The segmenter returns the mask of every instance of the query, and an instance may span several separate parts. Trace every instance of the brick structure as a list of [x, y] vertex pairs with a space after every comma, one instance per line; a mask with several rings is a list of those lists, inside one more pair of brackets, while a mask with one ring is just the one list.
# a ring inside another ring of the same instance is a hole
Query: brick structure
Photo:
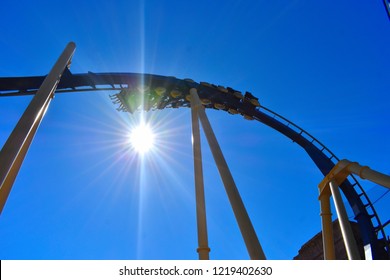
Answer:
[[[295, 260], [323, 260], [324, 258], [323, 252], [322, 231], [317, 234], [300, 248], [298, 255], [293, 258]], [[337, 260], [346, 260], [348, 259], [341, 232], [338, 220], [333, 221], [333, 231], [335, 247], [335, 255]], [[357, 243], [361, 258], [364, 259], [364, 249], [362, 240], [359, 233], [358, 224], [355, 222], [350, 222], [352, 229], [354, 235]]]

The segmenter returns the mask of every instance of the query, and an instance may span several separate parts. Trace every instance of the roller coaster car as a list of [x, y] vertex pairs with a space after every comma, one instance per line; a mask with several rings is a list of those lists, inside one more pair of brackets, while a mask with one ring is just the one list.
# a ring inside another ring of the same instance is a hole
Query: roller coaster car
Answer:
[[162, 87], [156, 87], [154, 90], [158, 96], [161, 96], [165, 94], [166, 92], [166, 88]]
[[145, 111], [149, 111], [153, 106], [155, 106], [158, 100], [158, 98], [155, 98], [155, 96], [151, 94], [147, 94], [149, 95], [144, 95], [143, 106]]
[[226, 110], [226, 108], [225, 104], [218, 103], [214, 103], [214, 107], [219, 110]]
[[168, 101], [166, 100], [160, 100], [156, 105], [156, 109], [157, 109], [161, 110], [165, 108], [168, 103]]
[[239, 114], [238, 110], [237, 110], [233, 108], [229, 108], [228, 111], [228, 113], [233, 114], [231, 115]]
[[233, 93], [235, 90], [236, 92], [236, 90], [230, 87], [226, 87], [229, 92], [229, 93]]
[[223, 86], [219, 85], [218, 85], [217, 89], [222, 92], [224, 93], [228, 93], [228, 89]]
[[227, 87], [228, 93], [232, 95], [238, 99], [243, 99], [243, 96], [241, 92], [230, 87]]
[[138, 94], [128, 94], [123, 97], [123, 104], [126, 108], [128, 112], [133, 113], [137, 110], [140, 105], [142, 101]]
[[242, 108], [237, 108], [237, 112], [243, 116], [244, 118], [244, 119], [248, 120], [252, 120], [255, 119], [251, 116], [247, 114], [246, 114], [245, 110], [241, 109]]
[[205, 98], [202, 98], [200, 99], [202, 104], [204, 105], [208, 105], [212, 103], [211, 102], [209, 99]]
[[258, 98], [254, 97], [250, 92], [246, 92], [244, 96], [244, 99], [248, 101], [253, 105], [257, 107], [261, 106], [260, 105], [260, 102], [259, 104]]
[[201, 85], [204, 86], [212, 88], [212, 85], [210, 83], [206, 82], [200, 82]]
[[116, 110], [120, 112], [127, 112], [127, 110], [121, 103], [118, 108]]
[[236, 91], [232, 94], [238, 99], [243, 99], [243, 96], [241, 92], [240, 91]]
[[251, 116], [245, 114], [243, 115], [244, 119], [249, 120], [253, 120], [255, 119]]
[[139, 90], [137, 91], [142, 94], [143, 93], [144, 93], [148, 92], [150, 88], [149, 87], [148, 85], [140, 85], [135, 89]]
[[182, 104], [182, 102], [181, 102], [177, 100], [178, 101], [174, 101], [170, 103], [172, 109], [173, 108], [179, 108]]
[[109, 95], [109, 97], [111, 100], [113, 104], [120, 104], [121, 102], [117, 95], [119, 94], [112, 94], [114, 95]]
[[113, 103], [113, 104], [118, 105], [117, 109], [115, 110], [120, 111], [126, 111], [126, 109], [124, 105], [123, 106], [123, 102], [121, 96], [118, 94], [114, 94], [109, 96]]
[[211, 84], [207, 82], [200, 82], [201, 85], [204, 86], [214, 89], [221, 90], [223, 91], [225, 88], [222, 86], [218, 86], [214, 84]]
[[181, 96], [182, 96], [182, 92], [176, 89], [175, 89], [173, 90], [172, 90], [170, 94], [173, 98], [177, 98]]

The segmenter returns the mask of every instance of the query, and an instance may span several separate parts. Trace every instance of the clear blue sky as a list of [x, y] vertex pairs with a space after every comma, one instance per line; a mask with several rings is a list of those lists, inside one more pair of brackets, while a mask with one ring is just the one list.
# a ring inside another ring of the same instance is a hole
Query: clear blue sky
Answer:
[[[262, 104], [303, 127], [326, 145], [339, 157], [356, 161], [386, 173], [390, 173], [390, 130], [389, 65], [390, 25], [382, 1], [298, 1], [102, 1], [19, 1], [3, 0], [0, 43], [0, 77], [46, 75], [67, 43], [72, 40], [78, 44], [71, 68], [72, 73], [99, 72], [140, 72], [194, 79], [252, 92]], [[58, 94], [51, 104], [34, 140], [0, 219], [0, 259], [197, 259], [197, 245], [190, 120], [190, 109], [171, 109], [147, 114], [157, 128], [159, 151], [146, 157], [143, 163], [126, 148], [126, 134], [138, 117], [117, 112], [105, 92]], [[321, 229], [317, 187], [323, 176], [302, 149], [288, 139], [262, 124], [218, 111], [207, 111], [209, 117], [268, 259], [291, 259], [297, 254], [299, 247]], [[208, 228], [212, 259], [249, 259], [207, 144], [203, 142]], [[0, 98], [0, 145], [4, 143], [31, 98], [27, 97]], [[390, 218], [389, 195], [376, 204], [384, 221]], [[384, 192], [375, 186], [372, 192], [378, 197]], [[369, 189], [374, 186], [363, 183]]]

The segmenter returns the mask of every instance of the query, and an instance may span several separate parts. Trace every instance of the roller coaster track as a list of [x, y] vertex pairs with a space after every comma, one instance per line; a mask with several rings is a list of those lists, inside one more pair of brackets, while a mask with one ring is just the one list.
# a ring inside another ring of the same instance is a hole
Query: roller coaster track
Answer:
[[[158, 110], [167, 108], [190, 107], [189, 88], [196, 88], [199, 96], [205, 108], [220, 110], [233, 114], [239, 114], [248, 120], [256, 120], [270, 127], [286, 136], [299, 145], [305, 150], [325, 177], [340, 159], [312, 135], [297, 125], [280, 115], [260, 105], [257, 98], [248, 92], [244, 94], [229, 87], [225, 87], [204, 82], [197, 83], [190, 79], [179, 79], [171, 77], [147, 74], [125, 73], [99, 73], [73, 74], [66, 69], [57, 87], [56, 93], [95, 91], [118, 91], [109, 97], [119, 106], [117, 110], [132, 113], [136, 110]], [[362, 240], [365, 246], [370, 246], [373, 259], [390, 259], [389, 241], [379, 217], [374, 207], [366, 193], [354, 176], [350, 176], [340, 187], [353, 211], [360, 230]], [[33, 76], [31, 77], [22, 77], [0, 78], [0, 97], [31, 95], [35, 94], [46, 76]]]

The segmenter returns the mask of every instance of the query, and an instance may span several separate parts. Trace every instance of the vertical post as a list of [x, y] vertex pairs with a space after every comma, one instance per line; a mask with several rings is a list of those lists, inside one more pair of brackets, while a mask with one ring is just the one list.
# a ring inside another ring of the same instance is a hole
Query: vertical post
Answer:
[[65, 68], [69, 65], [75, 49], [75, 44], [71, 41], [66, 47], [49, 73], [46, 77], [41, 86], [28, 106], [12, 132], [0, 152], [0, 160], [1, 164], [0, 169], [0, 214], [3, 209], [16, 177], [19, 171], [25, 156], [40, 123], [47, 109], [56, 89], [58, 83]]
[[335, 260], [335, 253], [333, 233], [332, 215], [330, 205], [330, 192], [328, 187], [325, 192], [325, 189], [320, 194], [320, 198], [319, 196], [321, 210], [322, 232], [323, 247], [324, 257], [325, 260]]
[[345, 245], [348, 257], [351, 260], [361, 260], [360, 255], [357, 246], [347, 214], [338, 186], [334, 180], [331, 180], [329, 183], [330, 188], [334, 201], [335, 206], [337, 213], [343, 238]]
[[198, 113], [198, 107], [195, 103], [193, 98], [193, 94], [191, 94], [191, 107], [192, 129], [192, 139], [193, 149], [194, 165], [195, 185], [196, 207], [197, 222], [198, 236], [198, 247], [197, 251], [199, 255], [199, 260], [209, 260], [209, 255], [210, 249], [208, 245], [208, 237], [207, 230], [206, 213], [205, 204], [204, 185], [202, 163], [201, 148], [200, 135]]
[[242, 200], [230, 171], [208, 119], [202, 106], [199, 98], [196, 89], [192, 88], [190, 92], [192, 98], [195, 102], [195, 106], [199, 106], [198, 115], [200, 120], [215, 161], [218, 169], [231, 205], [239, 227], [251, 259], [261, 260], [265, 260], [266, 258], [259, 241], [250, 219]]

